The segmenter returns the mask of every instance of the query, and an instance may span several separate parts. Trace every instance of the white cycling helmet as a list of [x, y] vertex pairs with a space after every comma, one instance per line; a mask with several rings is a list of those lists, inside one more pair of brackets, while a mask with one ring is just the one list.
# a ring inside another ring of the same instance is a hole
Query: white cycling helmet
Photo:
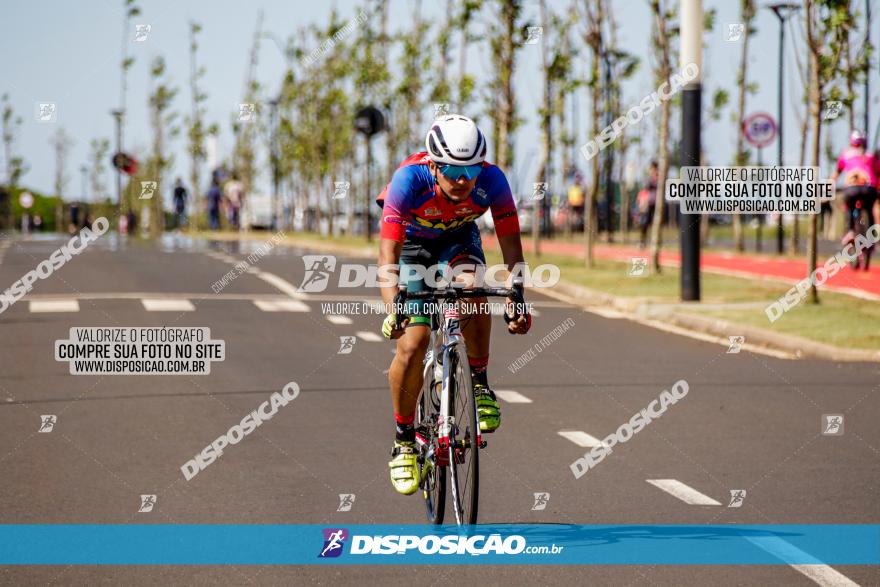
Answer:
[[445, 116], [435, 121], [428, 132], [425, 141], [426, 149], [431, 160], [436, 163], [463, 166], [479, 164], [485, 160], [487, 148], [486, 142], [483, 134], [471, 119], [461, 115], [454, 114]]
[[864, 134], [859, 130], [853, 130], [850, 135], [850, 145], [854, 147], [866, 147], [866, 138]]

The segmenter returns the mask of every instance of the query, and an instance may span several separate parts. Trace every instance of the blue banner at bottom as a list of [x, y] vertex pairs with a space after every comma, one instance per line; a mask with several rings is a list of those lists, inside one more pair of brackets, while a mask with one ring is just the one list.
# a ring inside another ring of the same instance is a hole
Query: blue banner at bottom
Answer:
[[577, 565], [773, 565], [787, 564], [880, 565], [880, 525], [480, 525], [471, 527], [407, 525], [48, 525], [0, 525], [0, 565], [225, 565], [382, 564], [528, 564]]

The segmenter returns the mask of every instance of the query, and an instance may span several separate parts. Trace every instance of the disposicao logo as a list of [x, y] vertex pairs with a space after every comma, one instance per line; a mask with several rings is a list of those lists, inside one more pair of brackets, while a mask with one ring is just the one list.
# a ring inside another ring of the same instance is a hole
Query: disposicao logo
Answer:
[[324, 538], [323, 547], [318, 556], [320, 558], [327, 558], [338, 557], [342, 554], [345, 541], [348, 537], [348, 530], [340, 528], [334, 529], [322, 529]]

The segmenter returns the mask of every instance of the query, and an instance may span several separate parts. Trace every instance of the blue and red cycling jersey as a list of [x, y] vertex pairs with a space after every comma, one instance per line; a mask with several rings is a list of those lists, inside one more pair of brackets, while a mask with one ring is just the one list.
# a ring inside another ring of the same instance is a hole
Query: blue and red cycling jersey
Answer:
[[418, 152], [403, 161], [388, 184], [375, 201], [383, 208], [381, 238], [404, 242], [407, 238], [434, 239], [466, 226], [491, 209], [497, 236], [501, 237], [519, 233], [520, 228], [516, 208], [509, 185], [503, 172], [494, 165], [484, 162], [473, 191], [464, 202], [454, 203], [442, 194], [429, 170], [429, 158], [426, 152]]

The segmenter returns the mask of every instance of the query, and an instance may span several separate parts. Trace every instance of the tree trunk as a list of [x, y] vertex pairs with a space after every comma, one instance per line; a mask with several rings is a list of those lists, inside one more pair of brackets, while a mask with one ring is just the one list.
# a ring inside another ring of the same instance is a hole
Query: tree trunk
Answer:
[[[814, 38], [814, 28], [817, 24], [814, 20], [813, 0], [806, 0], [806, 15], [807, 41], [809, 49], [809, 69], [810, 73], [809, 90], [810, 117], [812, 118], [813, 138], [811, 157], [811, 166], [819, 167], [820, 157], [821, 125], [821, 88], [819, 74], [819, 59], [817, 42]], [[808, 252], [808, 269], [807, 274], [809, 278], [817, 265], [817, 214], [809, 214]], [[817, 287], [811, 280], [810, 291], [810, 301], [815, 304], [819, 302]]]
[[[799, 166], [804, 167], [806, 158], [806, 149], [808, 142], [809, 134], [809, 123], [810, 119], [809, 112], [809, 104], [801, 125], [801, 131], [800, 135], [802, 138], [799, 149]], [[789, 251], [791, 255], [796, 255], [798, 251], [800, 226], [800, 216], [794, 213], [792, 230], [789, 245]], [[811, 75], [808, 67], [808, 79]], [[810, 83], [808, 80], [808, 86]]]
[[497, 139], [495, 164], [507, 173], [512, 162], [510, 150], [511, 136], [514, 119], [515, 106], [514, 102], [515, 98], [513, 86], [513, 73], [515, 49], [514, 40], [516, 33], [516, 23], [517, 13], [512, 3], [505, 1], [502, 5], [502, 17], [504, 21], [505, 34], [502, 44], [501, 71], [499, 72], [501, 84]]
[[[745, 117], [746, 102], [748, 79], [748, 54], [750, 35], [751, 15], [754, 11], [749, 8], [752, 0], [742, 0], [741, 16], [745, 28], [741, 54], [738, 84], [739, 88], [737, 125], [735, 130], [736, 134], [736, 144], [735, 161], [737, 166], [745, 165], [743, 137], [743, 124]], [[734, 240], [735, 249], [740, 252], [744, 250], [744, 233], [741, 214], [733, 214]]]
[[[668, 172], [668, 148], [669, 134], [670, 100], [662, 100], [661, 105], [661, 112], [659, 133], [658, 174], [658, 179], [655, 203], [655, 211], [652, 227], [651, 265], [653, 272], [659, 274], [661, 270], [660, 261], [660, 253], [662, 245], [662, 227], [665, 204], [665, 185]], [[671, 65], [669, 61], [669, 40], [667, 35], [665, 11], [661, 11], [658, 0], [653, 0], [652, 4], [657, 28], [657, 42], [660, 54], [660, 63], [658, 69], [658, 84], [669, 80], [671, 73]]]

